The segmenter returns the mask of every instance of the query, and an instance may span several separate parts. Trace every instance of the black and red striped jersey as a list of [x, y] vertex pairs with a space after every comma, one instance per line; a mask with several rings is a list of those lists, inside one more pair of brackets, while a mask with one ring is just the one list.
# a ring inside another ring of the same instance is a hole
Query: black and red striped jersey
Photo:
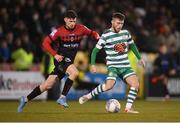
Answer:
[[[66, 28], [65, 26], [61, 26], [58, 28], [54, 30], [47, 36], [46, 37], [43, 42], [43, 48], [47, 50], [51, 55], [61, 54], [61, 55], [69, 57], [74, 60], [74, 58], [76, 54], [80, 44], [80, 42], [85, 35], [89, 36], [97, 40], [99, 39], [99, 34], [96, 32], [91, 30], [85, 26], [81, 24], [76, 24], [74, 28], [74, 29], [71, 30]], [[55, 42], [57, 49], [58, 50], [53, 49], [51, 45], [52, 42]]]

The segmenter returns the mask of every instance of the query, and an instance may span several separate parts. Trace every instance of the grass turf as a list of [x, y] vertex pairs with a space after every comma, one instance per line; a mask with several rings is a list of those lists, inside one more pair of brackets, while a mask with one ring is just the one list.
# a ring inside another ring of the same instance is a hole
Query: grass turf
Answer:
[[158, 121], [156, 122], [167, 121], [165, 122], [174, 121], [180, 121], [180, 102], [178, 101], [165, 101], [167, 102], [159, 101], [149, 101], [137, 100], [135, 103], [135, 109], [139, 111], [141, 113], [139, 114], [127, 114], [123, 112], [125, 104], [125, 101], [120, 101], [122, 107], [120, 112], [118, 113], [107, 113], [105, 109], [105, 105], [106, 101], [90, 101], [82, 105], [78, 104], [78, 102], [76, 101], [69, 101], [69, 108], [64, 108], [59, 105], [57, 105], [55, 101], [47, 101], [43, 102], [39, 101], [33, 101], [27, 104], [23, 112], [22, 113], [18, 113], [16, 112], [18, 104], [18, 102], [16, 101], [0, 101], [0, 122], [5, 121], [11, 122], [12, 121], [20, 122], [21, 121], [26, 122], [31, 121], [31, 122], [35, 121], [40, 122], [38, 121], [47, 122], [54, 121], [63, 122], [67, 121], [82, 122], [80, 121], [87, 122], [92, 122], [96, 121], [97, 122], [102, 121], [114, 122], [127, 121], [131, 122], [132, 121], [136, 122], [143, 121], [151, 122]]

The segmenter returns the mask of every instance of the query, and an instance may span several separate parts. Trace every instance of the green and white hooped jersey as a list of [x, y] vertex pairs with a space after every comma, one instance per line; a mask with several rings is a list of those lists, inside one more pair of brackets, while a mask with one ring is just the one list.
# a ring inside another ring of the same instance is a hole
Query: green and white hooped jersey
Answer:
[[130, 44], [134, 43], [134, 42], [131, 37], [130, 33], [126, 30], [121, 30], [120, 32], [116, 33], [111, 30], [113, 29], [109, 29], [103, 33], [100, 38], [97, 44], [96, 45], [97, 48], [100, 49], [104, 48], [107, 56], [106, 57], [106, 63], [109, 69], [110, 68], [131, 68], [130, 63], [128, 57], [128, 49]]

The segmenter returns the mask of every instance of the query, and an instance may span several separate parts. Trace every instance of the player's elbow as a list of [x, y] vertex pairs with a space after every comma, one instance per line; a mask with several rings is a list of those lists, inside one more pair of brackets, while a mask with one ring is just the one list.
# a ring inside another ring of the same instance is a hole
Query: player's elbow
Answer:
[[45, 37], [42, 43], [42, 46], [45, 50], [46, 48], [46, 47], [48, 44], [48, 37]]
[[50, 46], [52, 42], [52, 40], [47, 36], [46, 36], [43, 41], [42, 43], [42, 47], [46, 49], [46, 47]]
[[98, 33], [94, 31], [93, 30], [92, 35], [96, 40], [99, 40], [100, 37]]

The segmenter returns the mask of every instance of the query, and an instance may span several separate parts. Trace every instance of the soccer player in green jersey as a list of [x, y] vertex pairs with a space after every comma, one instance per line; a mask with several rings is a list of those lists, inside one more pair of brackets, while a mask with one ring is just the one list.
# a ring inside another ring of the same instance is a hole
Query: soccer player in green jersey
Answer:
[[132, 69], [130, 65], [130, 63], [128, 59], [128, 50], [131, 49], [139, 61], [139, 62], [144, 68], [145, 64], [145, 63], [140, 54], [130, 34], [127, 30], [123, 30], [122, 28], [124, 23], [125, 17], [122, 13], [114, 13], [112, 17], [112, 22], [111, 20], [112, 25], [111, 28], [104, 32], [92, 52], [91, 57], [91, 66], [90, 71], [94, 73], [96, 72], [96, 68], [95, 63], [96, 56], [100, 49], [104, 48], [107, 56], [106, 58], [108, 70], [108, 76], [105, 83], [101, 84], [89, 93], [79, 98], [79, 103], [82, 104], [91, 99], [95, 96], [98, 95], [103, 92], [112, 89], [115, 84], [117, 76], [118, 77], [119, 77], [127, 83], [130, 87], [129, 93], [128, 93], [127, 97], [127, 101], [125, 109], [125, 112], [130, 113], [140, 113], [137, 111], [133, 110], [132, 105], [134, 101], [136, 98], [139, 86], [139, 82], [137, 77], [135, 73]]

